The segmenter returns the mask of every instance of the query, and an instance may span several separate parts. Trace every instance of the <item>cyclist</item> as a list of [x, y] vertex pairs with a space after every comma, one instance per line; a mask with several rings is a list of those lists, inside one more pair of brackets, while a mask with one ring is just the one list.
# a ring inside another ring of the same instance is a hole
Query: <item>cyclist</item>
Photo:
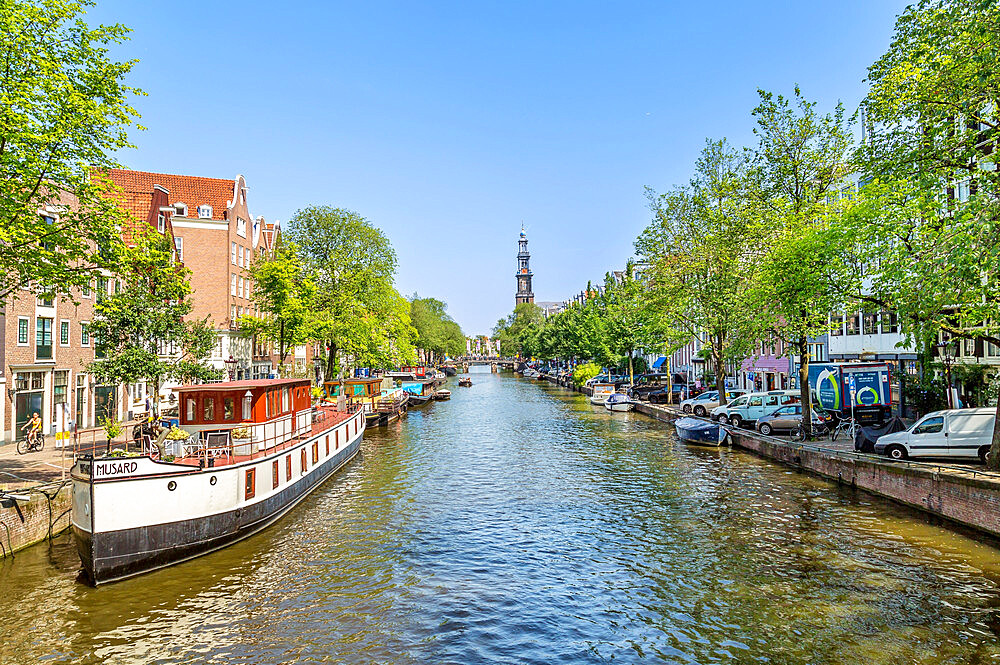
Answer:
[[27, 430], [26, 439], [32, 444], [36, 443], [42, 428], [42, 421], [38, 413], [34, 412], [32, 416], [22, 429], [22, 431]]

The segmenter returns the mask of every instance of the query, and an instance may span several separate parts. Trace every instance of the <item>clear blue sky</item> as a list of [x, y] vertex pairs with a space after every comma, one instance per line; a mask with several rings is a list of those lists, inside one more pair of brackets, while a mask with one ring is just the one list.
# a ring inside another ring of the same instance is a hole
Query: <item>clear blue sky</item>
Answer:
[[116, 55], [140, 60], [130, 80], [149, 94], [137, 102], [147, 131], [133, 135], [139, 149], [120, 156], [130, 168], [216, 177], [247, 176], [251, 213], [285, 221], [306, 204], [329, 204], [356, 210], [387, 232], [399, 256], [398, 289], [444, 300], [467, 334], [486, 332], [513, 307], [516, 242], [522, 219], [529, 235], [536, 300], [563, 300], [629, 259], [634, 239], [650, 220], [642, 187], [662, 189], [687, 180], [705, 138], [727, 137], [736, 145], [752, 142], [750, 116], [758, 87], [788, 93], [797, 82], [805, 94], [829, 107], [841, 99], [852, 112], [863, 95], [866, 67], [884, 52], [903, 2], [875, 0], [832, 2], [469, 2], [435, 3], [245, 2], [100, 0], [89, 20], [121, 22], [134, 29], [133, 40]]

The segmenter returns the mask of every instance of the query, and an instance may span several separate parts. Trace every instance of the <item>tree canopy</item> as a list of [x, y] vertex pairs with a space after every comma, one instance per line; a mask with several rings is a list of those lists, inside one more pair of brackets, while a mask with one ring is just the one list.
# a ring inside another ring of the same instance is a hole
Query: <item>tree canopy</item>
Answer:
[[130, 30], [120, 24], [90, 27], [83, 21], [84, 10], [94, 4], [88, 0], [52, 0], [42, 3], [19, 0], [6, 0], [0, 10], [0, 61], [5, 62], [0, 80], [0, 299], [16, 292], [17, 287], [33, 285], [46, 292], [65, 294], [92, 281], [101, 269], [113, 269], [119, 260], [120, 228], [128, 219], [109, 192], [111, 187], [97, 169], [116, 166], [115, 152], [132, 146], [127, 135], [138, 115], [130, 100], [142, 92], [124, 82], [136, 61], [118, 62], [109, 57], [109, 49], [125, 40]]

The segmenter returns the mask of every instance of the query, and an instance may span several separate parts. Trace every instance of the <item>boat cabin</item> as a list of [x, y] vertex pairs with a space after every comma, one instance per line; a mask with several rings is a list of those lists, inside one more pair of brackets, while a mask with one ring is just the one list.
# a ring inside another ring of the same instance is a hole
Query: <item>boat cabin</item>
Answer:
[[306, 379], [259, 379], [174, 387], [179, 403], [179, 426], [184, 430], [211, 444], [237, 446], [237, 455], [248, 454], [284, 442], [311, 429], [311, 402], [310, 381]]

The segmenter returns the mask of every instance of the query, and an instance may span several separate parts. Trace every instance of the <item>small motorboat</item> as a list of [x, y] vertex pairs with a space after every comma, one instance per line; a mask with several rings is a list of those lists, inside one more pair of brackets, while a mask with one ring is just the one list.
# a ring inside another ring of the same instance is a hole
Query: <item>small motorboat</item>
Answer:
[[472, 381], [471, 377], [464, 377], [459, 379], [458, 385], [461, 387], [472, 387]]
[[434, 392], [434, 399], [438, 401], [445, 401], [450, 400], [451, 396], [451, 391], [446, 389], [442, 389]]
[[630, 411], [635, 407], [636, 402], [623, 393], [612, 393], [604, 403], [605, 408], [614, 412], [625, 412]]
[[434, 399], [435, 395], [431, 394], [427, 395], [418, 395], [411, 393], [407, 394], [408, 400], [408, 404], [411, 406], [422, 406], [426, 404], [433, 399]]
[[673, 422], [678, 438], [683, 442], [692, 444], [718, 446], [724, 440], [725, 432], [718, 423], [693, 417], [683, 417]]
[[596, 383], [592, 385], [592, 394], [590, 398], [590, 403], [597, 405], [603, 405], [607, 400], [609, 396], [615, 393], [615, 385], [611, 383]]

